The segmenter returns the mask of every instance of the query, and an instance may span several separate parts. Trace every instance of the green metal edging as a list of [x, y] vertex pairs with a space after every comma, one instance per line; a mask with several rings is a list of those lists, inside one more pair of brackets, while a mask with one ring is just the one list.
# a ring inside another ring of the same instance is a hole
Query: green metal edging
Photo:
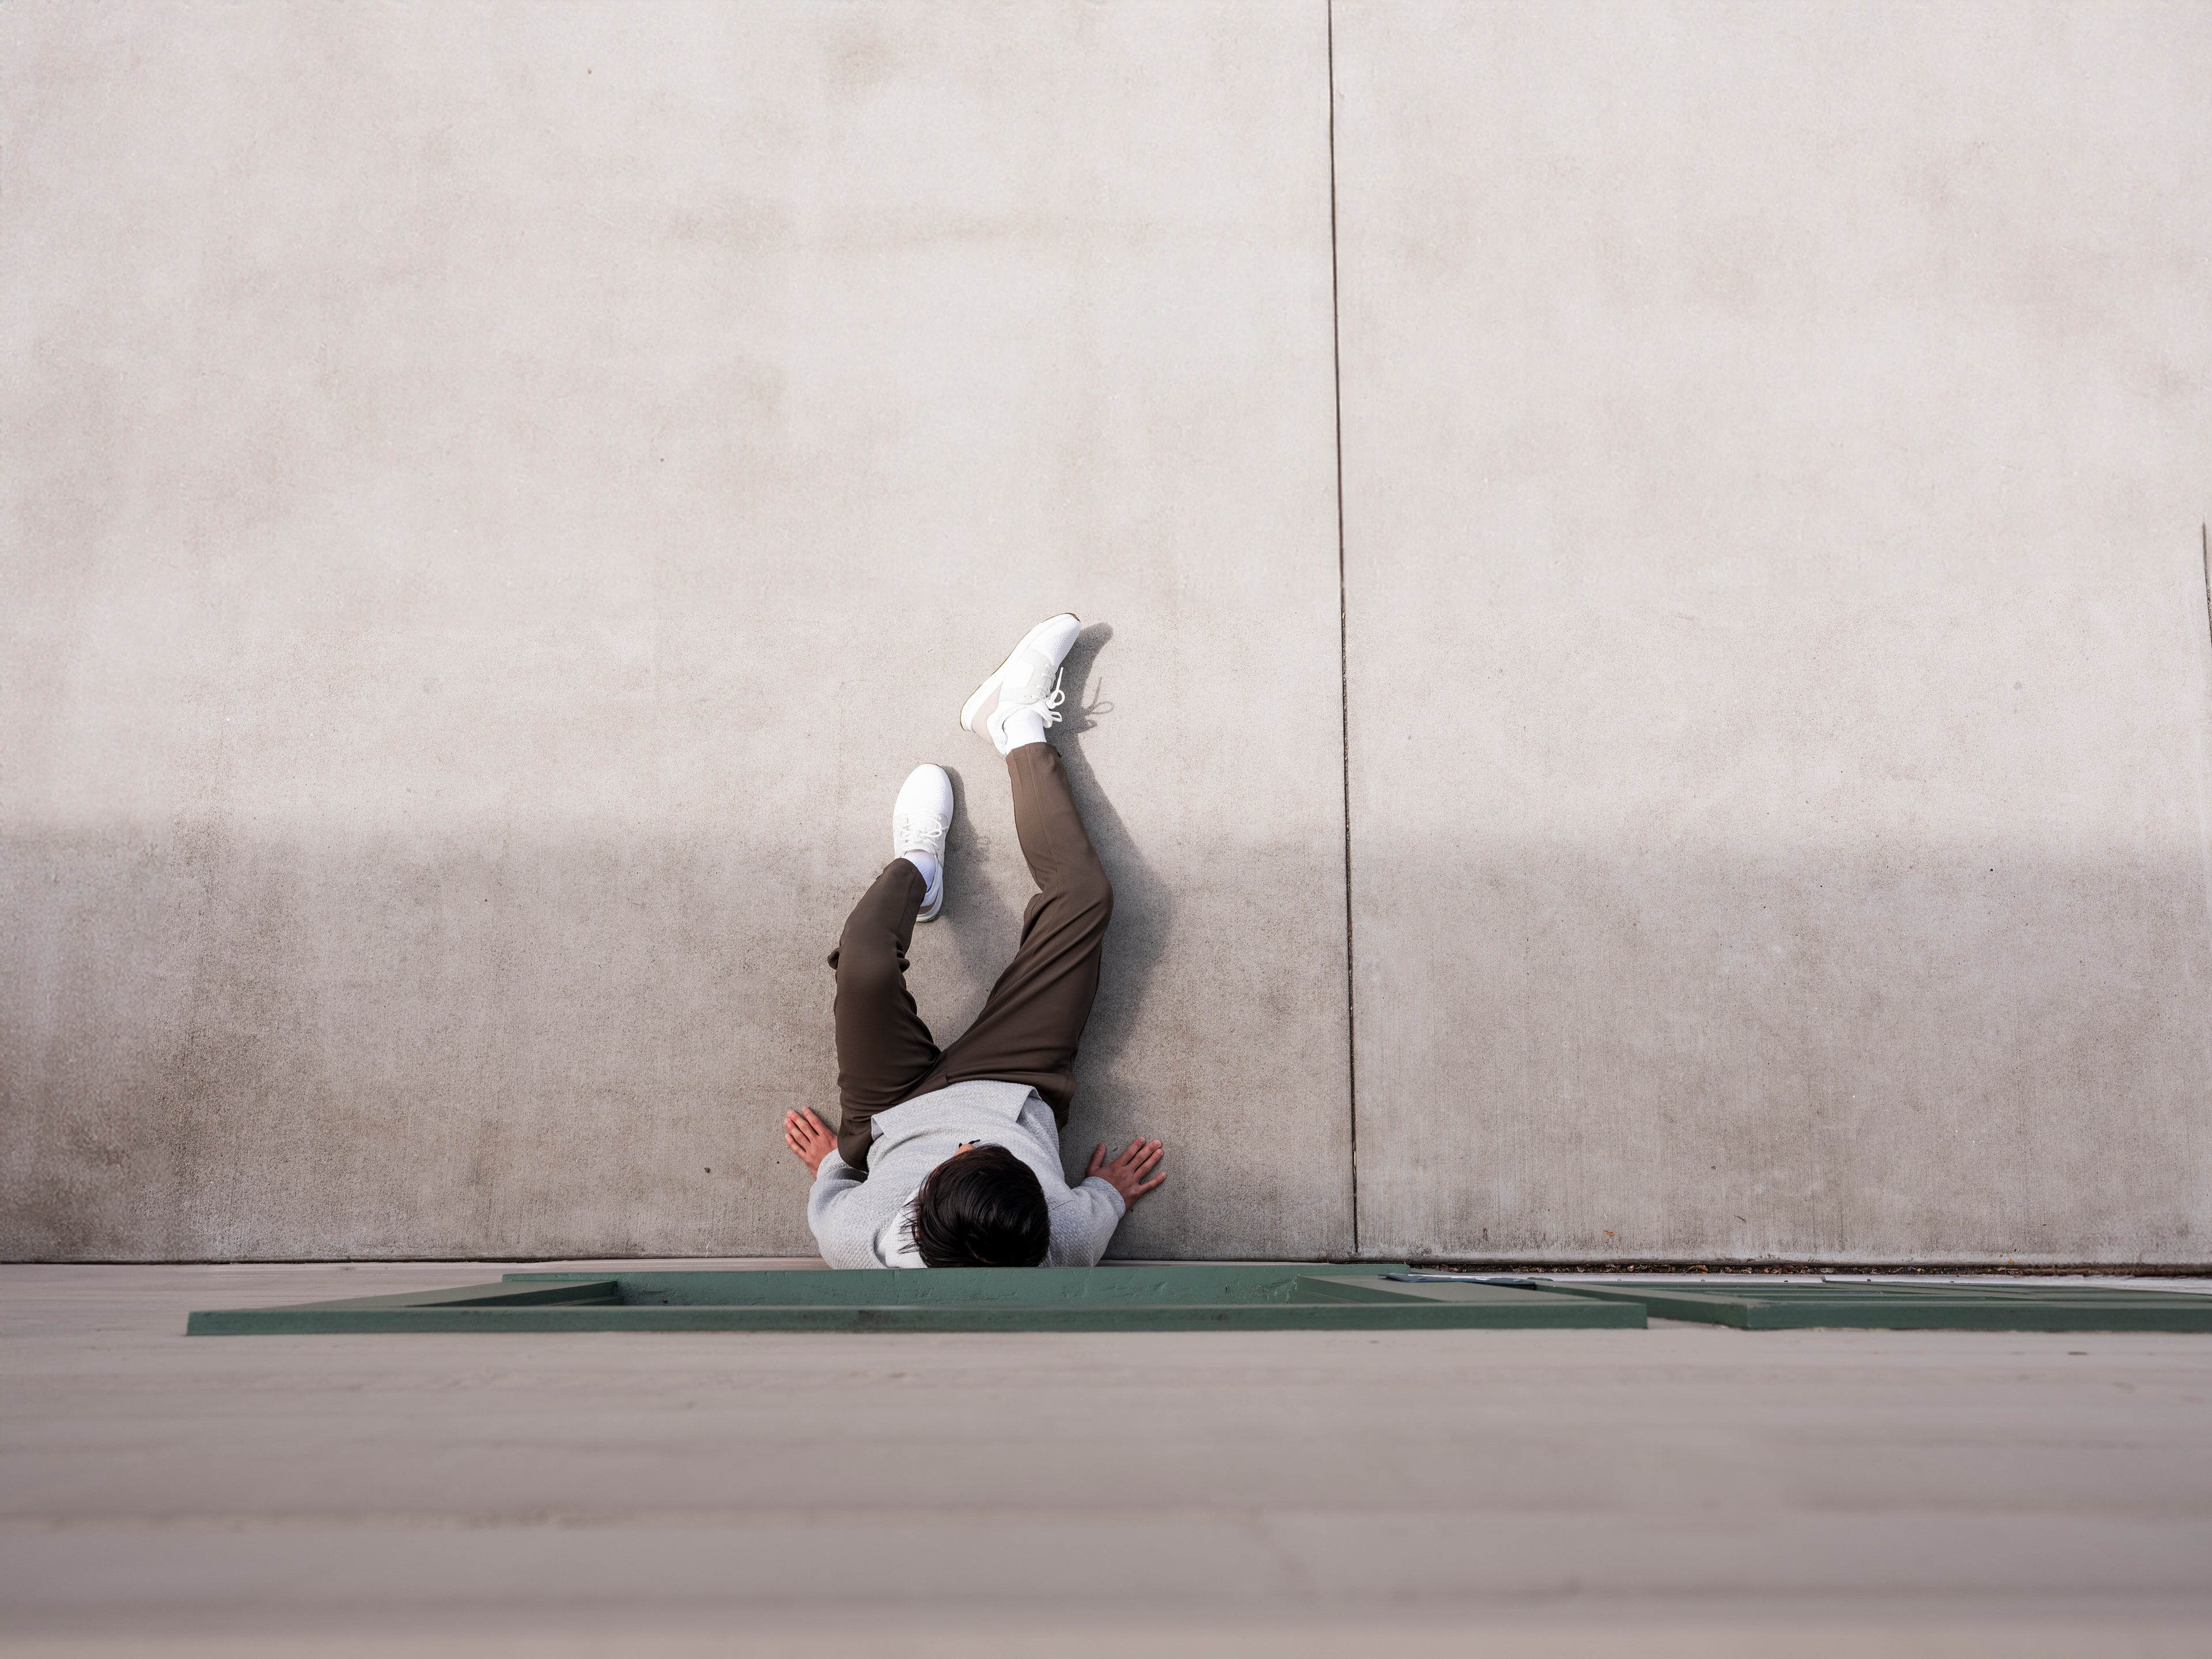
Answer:
[[2142, 1332], [2212, 1333], [2212, 1297], [2174, 1291], [2082, 1286], [1868, 1285], [1603, 1285], [1541, 1277], [1511, 1281], [1547, 1291], [1642, 1307], [1650, 1316], [1752, 1330], [1831, 1328], [2027, 1332]]
[[693, 1270], [508, 1273], [498, 1283], [276, 1307], [193, 1311], [186, 1326], [191, 1335], [533, 1332], [1006, 1332], [1644, 1328], [1650, 1316], [1757, 1330], [1828, 1328], [2028, 1332], [2212, 1332], [2212, 1297], [2167, 1291], [2085, 1287], [1875, 1285], [1645, 1285], [1415, 1273], [1400, 1264], [1231, 1263], [1060, 1269], [969, 1269], [899, 1273]]
[[878, 1273], [665, 1271], [607, 1274], [515, 1273], [495, 1285], [278, 1307], [193, 1311], [188, 1335], [602, 1331], [907, 1332], [1016, 1332], [1509, 1328], [1642, 1328], [1646, 1320], [1641, 1307], [1474, 1283], [1435, 1285], [1389, 1281], [1396, 1263], [1352, 1269], [1329, 1263]]

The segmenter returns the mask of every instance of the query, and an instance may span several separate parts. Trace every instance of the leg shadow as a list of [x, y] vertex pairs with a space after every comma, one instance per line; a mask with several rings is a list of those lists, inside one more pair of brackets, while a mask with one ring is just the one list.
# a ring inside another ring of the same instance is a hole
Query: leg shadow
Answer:
[[1079, 1049], [1077, 1092], [1063, 1144], [1070, 1164], [1079, 1172], [1093, 1143], [1142, 1127], [1143, 1093], [1128, 1081], [1124, 1066], [1151, 980], [1172, 928], [1176, 902], [1170, 888], [1157, 874], [1105, 794], [1084, 752], [1081, 739], [1113, 706], [1104, 696], [1104, 678], [1097, 671], [1100, 654], [1114, 636], [1110, 624], [1095, 623], [1083, 629], [1063, 665], [1063, 722], [1052, 734], [1088, 832], [1115, 890], [1115, 910], [1104, 947], [1099, 992]]

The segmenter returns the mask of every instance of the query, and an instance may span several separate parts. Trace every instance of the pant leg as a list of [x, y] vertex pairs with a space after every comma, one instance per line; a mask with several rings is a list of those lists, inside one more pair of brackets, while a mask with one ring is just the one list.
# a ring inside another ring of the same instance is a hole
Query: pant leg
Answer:
[[1103, 941], [1112, 909], [1113, 892], [1075, 805], [1060, 757], [1048, 742], [1016, 747], [1007, 755], [1018, 839], [1039, 890], [1026, 908], [1018, 949], [972, 1026], [948, 1048], [915, 1094], [962, 1081], [991, 1079], [1026, 1084], [1036, 1090], [1064, 1126], [1074, 1090], [1073, 1067], [1079, 1043], [1097, 994]]
[[827, 959], [836, 974], [835, 1010], [841, 1113], [837, 1139], [840, 1156], [856, 1169], [866, 1170], [872, 1115], [908, 1097], [941, 1056], [905, 984], [908, 949], [927, 885], [917, 866], [902, 856], [889, 864], [849, 915], [838, 946]]

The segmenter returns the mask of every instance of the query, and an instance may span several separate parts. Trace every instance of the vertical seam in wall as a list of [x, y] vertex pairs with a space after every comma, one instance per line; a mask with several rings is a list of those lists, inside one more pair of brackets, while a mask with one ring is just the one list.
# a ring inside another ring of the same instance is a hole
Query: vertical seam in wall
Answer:
[[[2212, 635], [2212, 524], [2200, 523], [2200, 547], [2206, 593], [2208, 635]], [[1341, 574], [1341, 508], [1340, 483], [1340, 561]], [[1340, 479], [1340, 452], [1339, 467]]]
[[1344, 821], [1344, 843], [1346, 1047], [1349, 1128], [1348, 1145], [1352, 1256], [1361, 1255], [1358, 1167], [1358, 1103], [1349, 743], [1348, 612], [1346, 570], [1340, 331], [1338, 264], [1337, 187], [1334, 132], [1334, 0], [1324, 0], [1327, 78], [1332, 331], [1332, 354], [1340, 614], [1340, 750]]
[[[2206, 793], [2205, 739], [2199, 734], [2193, 770], [2196, 778], [2199, 825], [2199, 853], [2205, 885], [2208, 915], [2212, 915], [2212, 813], [2209, 813]], [[2206, 604], [2205, 621], [2208, 642], [2212, 642], [2212, 522], [2200, 521], [2200, 556]], [[2212, 678], [2212, 658], [2207, 658], [2207, 678]]]

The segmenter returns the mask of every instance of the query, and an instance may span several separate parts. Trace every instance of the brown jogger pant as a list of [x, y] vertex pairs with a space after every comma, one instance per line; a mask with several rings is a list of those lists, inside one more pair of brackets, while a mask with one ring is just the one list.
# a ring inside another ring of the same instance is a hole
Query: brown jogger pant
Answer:
[[865, 1170], [873, 1115], [904, 1101], [958, 1082], [988, 1079], [1028, 1085], [1050, 1105], [1060, 1125], [1067, 1121], [1077, 1049], [1097, 993], [1103, 939], [1112, 909], [1112, 890], [1074, 804], [1061, 760], [1049, 742], [1018, 746], [1006, 756], [1018, 839], [1039, 890], [1026, 908], [1018, 948], [971, 1027], [940, 1054], [906, 986], [907, 953], [927, 886], [917, 867], [902, 856], [889, 864], [851, 914], [829, 964], [837, 972], [835, 1011], [842, 1114], [837, 1147], [846, 1163]]

